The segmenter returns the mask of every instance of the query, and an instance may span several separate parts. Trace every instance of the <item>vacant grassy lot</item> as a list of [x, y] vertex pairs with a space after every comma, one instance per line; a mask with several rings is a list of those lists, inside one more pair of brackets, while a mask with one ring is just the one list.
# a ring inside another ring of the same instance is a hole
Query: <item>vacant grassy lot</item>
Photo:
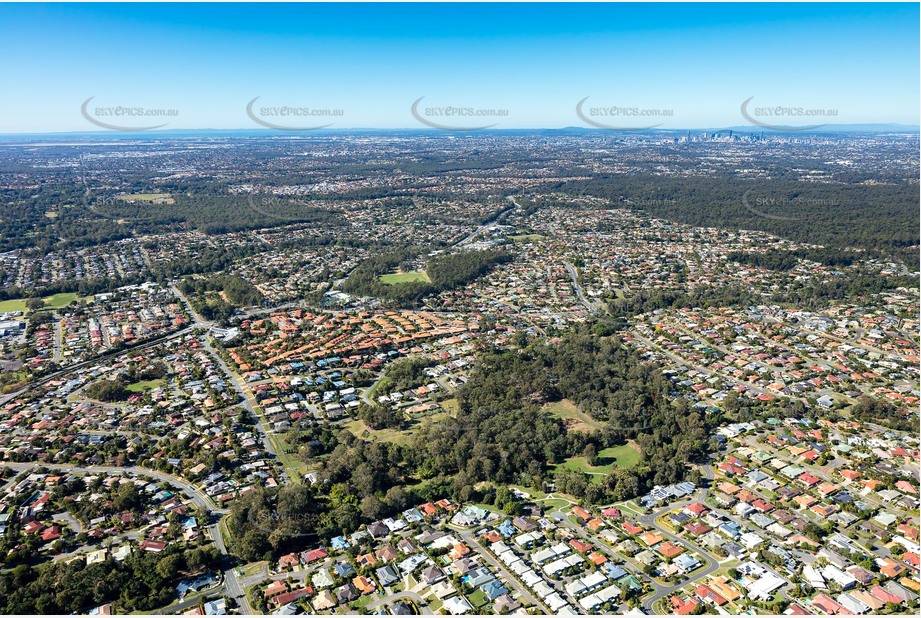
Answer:
[[588, 433], [602, 428], [602, 424], [584, 412], [574, 403], [566, 398], [560, 401], [551, 403], [545, 405], [544, 409], [552, 415], [562, 419], [568, 431]]
[[455, 417], [459, 410], [459, 404], [456, 398], [452, 398], [441, 401], [440, 404], [444, 411], [450, 415], [450, 416]]
[[409, 445], [414, 435], [422, 428], [429, 425], [443, 422], [450, 416], [449, 412], [442, 411], [413, 421], [404, 429], [394, 429], [390, 428], [377, 430], [369, 428], [364, 421], [358, 419], [348, 422], [343, 426], [354, 435], [362, 439], [379, 442], [387, 442], [405, 446]]
[[308, 466], [298, 458], [295, 446], [288, 442], [284, 433], [268, 432], [269, 439], [275, 449], [277, 456], [279, 462], [294, 482], [299, 483], [301, 478], [308, 472]]
[[407, 272], [400, 272], [383, 275], [379, 278], [381, 282], [387, 284], [394, 284], [414, 282], [432, 282], [425, 271], [409, 271]]
[[352, 434], [359, 438], [377, 442], [388, 442], [401, 445], [408, 445], [413, 432], [410, 430], [399, 430], [390, 428], [377, 430], [369, 428], [363, 420], [358, 419], [345, 423], [344, 427], [349, 430]]

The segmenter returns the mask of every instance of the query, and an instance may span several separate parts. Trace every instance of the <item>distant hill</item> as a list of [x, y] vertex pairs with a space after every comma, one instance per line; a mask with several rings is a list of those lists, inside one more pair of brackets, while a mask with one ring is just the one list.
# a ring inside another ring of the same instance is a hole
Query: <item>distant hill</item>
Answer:
[[[66, 139], [84, 141], [123, 139], [146, 141], [153, 139], [172, 138], [211, 137], [322, 136], [350, 134], [355, 135], [367, 134], [376, 135], [474, 135], [487, 133], [494, 135], [585, 135], [594, 133], [605, 134], [613, 131], [589, 127], [570, 126], [561, 128], [499, 128], [471, 131], [446, 131], [423, 127], [383, 129], [371, 128], [330, 128], [306, 132], [300, 131], [279, 131], [268, 129], [169, 129], [138, 132], [89, 131], [36, 133], [0, 133], [0, 142], [24, 142]], [[921, 132], [921, 126], [893, 123], [869, 123], [865, 124], [827, 124], [798, 134], [829, 133], [890, 133], [909, 134]], [[623, 134], [642, 135], [684, 134], [689, 131], [693, 134], [733, 131], [745, 134], [755, 133], [784, 134], [789, 132], [757, 126], [731, 126], [707, 128], [663, 128], [618, 132]]]

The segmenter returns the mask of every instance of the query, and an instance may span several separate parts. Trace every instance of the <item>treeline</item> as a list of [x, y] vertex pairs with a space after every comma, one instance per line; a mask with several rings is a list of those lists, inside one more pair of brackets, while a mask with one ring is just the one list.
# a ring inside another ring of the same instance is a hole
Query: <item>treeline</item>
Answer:
[[409, 358], [399, 359], [388, 366], [383, 381], [383, 387], [390, 391], [397, 390], [401, 391], [418, 387], [433, 380], [424, 371], [437, 364], [437, 361], [422, 357], [411, 357]]
[[446, 495], [446, 488], [432, 484], [420, 491], [411, 485], [409, 451], [400, 445], [361, 441], [345, 429], [337, 435], [337, 444], [324, 460], [317, 474], [322, 482], [312, 485], [287, 485], [278, 490], [266, 490], [260, 487], [241, 496], [231, 504], [227, 525], [233, 536], [234, 554], [247, 561], [271, 558], [314, 541], [352, 532], [360, 525], [403, 510], [414, 504]]
[[353, 295], [375, 297], [386, 303], [406, 308], [424, 296], [462, 286], [489, 272], [495, 265], [512, 260], [512, 255], [500, 250], [464, 251], [431, 257], [426, 263], [425, 270], [431, 282], [418, 281], [390, 284], [380, 281], [381, 276], [392, 272], [398, 268], [411, 269], [416, 252], [411, 249], [375, 256], [366, 260], [356, 268], [342, 285], [342, 291]]
[[917, 422], [912, 420], [889, 401], [862, 395], [850, 411], [852, 417], [861, 421], [875, 423], [889, 428], [908, 432], [917, 431]]
[[658, 290], [646, 289], [631, 291], [626, 297], [610, 300], [607, 304], [609, 312], [615, 317], [624, 318], [659, 309], [690, 307], [704, 307], [748, 306], [762, 304], [794, 305], [801, 309], [814, 310], [824, 308], [834, 301], [858, 298], [889, 291], [901, 287], [909, 288], [917, 287], [917, 279], [910, 276], [884, 276], [867, 272], [858, 272], [836, 277], [822, 282], [792, 282], [787, 290], [775, 292], [769, 296], [756, 293], [750, 289], [738, 286], [701, 286], [689, 291], [679, 290]]
[[183, 550], [174, 544], [160, 553], [136, 551], [122, 562], [111, 559], [90, 565], [81, 560], [47, 563], [37, 566], [22, 565], [0, 574], [0, 613], [9, 615], [50, 614], [80, 614], [105, 603], [115, 602], [120, 611], [149, 611], [164, 607], [176, 598], [175, 585], [183, 578], [214, 570], [219, 567], [221, 556], [213, 546]]
[[511, 254], [501, 250], [488, 250], [484, 251], [465, 251], [441, 255], [434, 257], [428, 261], [426, 271], [437, 291], [457, 288], [486, 274], [496, 265], [510, 261], [512, 258]]
[[245, 279], [235, 275], [216, 275], [204, 277], [188, 277], [182, 280], [178, 286], [181, 292], [187, 296], [194, 310], [206, 319], [226, 323], [235, 315], [238, 308], [262, 304], [264, 297], [261, 292]]
[[236, 275], [218, 275], [209, 277], [187, 278], [183, 279], [179, 286], [180, 290], [186, 295], [203, 296], [208, 292], [222, 292], [231, 304], [238, 307], [257, 305], [263, 301], [264, 297], [255, 286], [246, 280]]
[[845, 267], [853, 265], [859, 258], [857, 253], [844, 250], [821, 248], [804, 248], [793, 250], [778, 250], [774, 249], [764, 252], [754, 252], [736, 251], [730, 252], [727, 256], [729, 260], [743, 264], [783, 272], [791, 270], [803, 259], [834, 267]]
[[120, 276], [109, 278], [99, 278], [75, 280], [70, 279], [49, 283], [26, 289], [13, 286], [0, 289], [0, 300], [16, 299], [26, 297], [40, 298], [61, 293], [76, 293], [82, 297], [109, 292], [114, 292], [120, 287], [139, 284], [152, 280], [146, 273], [137, 275], [124, 277]]
[[760, 230], [800, 242], [827, 246], [833, 251], [856, 247], [864, 249], [871, 255], [897, 257], [914, 269], [918, 269], [919, 221], [920, 206], [917, 186], [912, 184], [834, 184], [806, 183], [790, 180], [757, 181], [737, 178], [669, 177], [646, 175], [605, 175], [586, 180], [576, 180], [558, 183], [549, 188], [573, 195], [586, 195], [608, 199], [619, 205], [645, 211], [654, 216], [702, 227]]

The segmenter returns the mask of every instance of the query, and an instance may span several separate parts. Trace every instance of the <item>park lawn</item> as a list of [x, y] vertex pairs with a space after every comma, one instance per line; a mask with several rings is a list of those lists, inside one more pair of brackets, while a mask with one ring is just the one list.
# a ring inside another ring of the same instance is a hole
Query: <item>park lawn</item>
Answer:
[[126, 386], [126, 390], [133, 393], [138, 393], [154, 389], [164, 384], [164, 379], [155, 379], [157, 380], [140, 381]]
[[590, 481], [594, 483], [601, 483], [606, 475], [616, 467], [632, 468], [640, 462], [640, 453], [634, 446], [627, 444], [616, 447], [606, 448], [598, 453], [597, 461], [598, 465], [593, 466], [589, 464], [586, 458], [582, 456], [573, 456], [554, 468], [579, 471], [590, 475]]
[[593, 431], [602, 429], [602, 424], [584, 412], [573, 402], [568, 399], [564, 399], [559, 401], [550, 403], [544, 405], [544, 409], [552, 415], [563, 420], [568, 431], [583, 433], [589, 433]]
[[565, 500], [558, 498], [552, 498], [539, 501], [539, 505], [547, 509], [563, 509], [567, 507], [571, 506], [571, 503]]
[[416, 282], [421, 282], [430, 283], [431, 281], [426, 271], [416, 271], [400, 272], [382, 275], [380, 277], [380, 282], [387, 284], [394, 284]]
[[626, 444], [601, 450], [598, 454], [599, 461], [611, 461], [615, 466], [626, 468], [632, 468], [639, 464], [641, 458], [641, 454], [639, 448], [631, 442]]
[[[56, 309], [63, 308], [78, 299], [78, 294], [74, 293], [59, 293], [43, 298], [46, 307]], [[18, 311], [26, 312], [26, 298], [14, 299], [4, 301], [0, 301], [0, 313]]]
[[529, 242], [541, 240], [547, 237], [540, 234], [520, 234], [507, 237], [514, 242]]
[[54, 309], [65, 307], [78, 299], [78, 294], [74, 293], [59, 293], [45, 298], [44, 300], [47, 306]]
[[12, 312], [19, 311], [26, 312], [25, 303], [26, 299], [12, 299], [10, 300], [0, 301], [0, 312]]
[[585, 457], [579, 456], [574, 456], [557, 465], [553, 469], [554, 472], [561, 469], [581, 472], [589, 475], [592, 483], [601, 483], [605, 476], [613, 469], [613, 465], [607, 465], [593, 466], [589, 465]]

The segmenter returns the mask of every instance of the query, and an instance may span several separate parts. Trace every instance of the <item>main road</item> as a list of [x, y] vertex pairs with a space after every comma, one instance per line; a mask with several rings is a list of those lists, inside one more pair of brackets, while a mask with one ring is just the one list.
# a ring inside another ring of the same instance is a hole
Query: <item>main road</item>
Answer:
[[509, 196], [505, 198], [512, 202], [513, 206], [508, 207], [500, 211], [493, 217], [478, 227], [473, 231], [454, 244], [459, 247], [460, 247], [469, 243], [475, 238], [492, 226], [496, 224], [510, 212], [520, 206], [515, 200], [515, 196]]
[[589, 311], [593, 313], [598, 311], [599, 307], [591, 302], [585, 297], [581, 285], [578, 280], [578, 274], [574, 265], [567, 261], [562, 262], [569, 273], [571, 279], [577, 296], [580, 301]]
[[231, 369], [213, 347], [206, 335], [203, 339], [205, 348], [216, 361], [230, 381], [234, 389], [242, 400], [242, 404], [252, 418], [255, 427], [266, 450], [272, 457], [280, 468], [283, 481], [286, 483], [290, 480], [279, 459], [275, 448], [263, 423], [262, 419], [256, 411], [254, 398], [245, 389], [240, 378]]
[[[286, 484], [289, 480], [288, 475], [279, 461], [276, 450], [260, 417], [257, 413], [255, 407], [255, 400], [247, 392], [239, 377], [227, 364], [222, 357], [212, 346], [206, 333], [202, 338], [204, 346], [209, 355], [214, 358], [228, 379], [242, 401], [242, 406], [246, 409], [253, 421], [265, 449], [280, 467], [282, 479]], [[175, 285], [171, 285], [171, 289], [185, 307], [194, 320], [196, 328], [203, 328], [207, 329], [213, 326], [212, 322], [206, 320], [194, 310], [191, 303]], [[246, 314], [248, 316], [280, 309], [281, 308], [258, 309]], [[292, 307], [297, 303], [291, 303]]]

